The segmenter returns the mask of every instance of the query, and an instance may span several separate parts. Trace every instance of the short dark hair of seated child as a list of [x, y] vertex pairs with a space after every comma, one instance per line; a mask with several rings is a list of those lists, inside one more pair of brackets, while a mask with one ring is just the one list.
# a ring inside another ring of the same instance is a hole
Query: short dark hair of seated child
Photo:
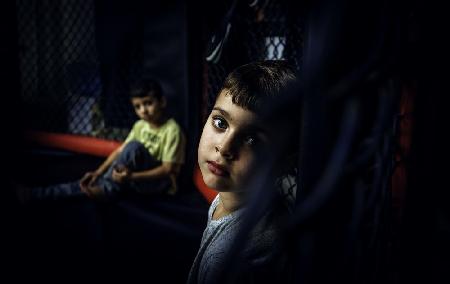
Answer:
[[156, 80], [144, 79], [133, 84], [130, 91], [130, 100], [138, 119], [134, 124], [123, 144], [109, 155], [105, 161], [94, 171], [88, 172], [78, 181], [43, 187], [32, 188], [23, 193], [19, 194], [19, 199], [24, 202], [43, 200], [56, 200], [87, 196], [92, 198], [103, 199], [115, 198], [124, 193], [136, 192], [143, 194], [158, 194], [163, 193], [174, 194], [177, 190], [176, 178], [184, 161], [185, 153], [185, 138], [181, 128], [175, 120], [165, 115], [166, 101], [162, 93], [162, 88]]
[[151, 96], [156, 99], [161, 100], [163, 96], [162, 89], [162, 88], [158, 81], [151, 79], [140, 79], [135, 81], [131, 84], [131, 85], [129, 94], [130, 98]]
[[[207, 227], [204, 232], [198, 253], [190, 271], [188, 283], [214, 283], [222, 270], [226, 254], [242, 222], [242, 215], [245, 210], [247, 193], [246, 182], [255, 174], [254, 169], [263, 159], [259, 159], [281, 145], [279, 141], [289, 139], [299, 134], [293, 131], [295, 123], [289, 123], [293, 118], [291, 112], [287, 110], [267, 116], [266, 109], [286, 99], [296, 82], [296, 77], [292, 68], [284, 61], [271, 60], [251, 63], [239, 67], [228, 75], [205, 124], [198, 148], [198, 162], [205, 184], [219, 192], [209, 208]], [[261, 281], [265, 283], [271, 280], [278, 282], [284, 275], [287, 259], [282, 247], [279, 231], [279, 220], [288, 212], [280, 205], [267, 212], [253, 229], [248, 238], [242, 254], [243, 260], [238, 278], [245, 283]], [[287, 155], [295, 144], [289, 143], [290, 145], [282, 156]]]

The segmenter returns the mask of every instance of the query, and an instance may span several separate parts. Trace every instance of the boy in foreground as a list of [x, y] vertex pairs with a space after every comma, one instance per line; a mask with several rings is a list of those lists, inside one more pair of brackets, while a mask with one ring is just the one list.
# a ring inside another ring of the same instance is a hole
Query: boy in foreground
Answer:
[[[277, 113], [274, 121], [263, 115], [263, 110], [273, 102], [281, 99], [295, 82], [295, 75], [291, 68], [283, 61], [264, 61], [243, 65], [232, 72], [226, 79], [223, 87], [205, 124], [198, 148], [198, 162], [205, 184], [219, 192], [209, 208], [207, 227], [204, 231], [200, 247], [189, 274], [188, 283], [216, 283], [218, 275], [225, 275], [224, 270], [225, 257], [241, 225], [249, 194], [246, 183], [252, 176], [261, 156], [271, 152], [282, 140], [290, 139], [289, 135], [296, 134], [294, 130], [280, 133], [280, 128], [285, 128], [291, 122], [289, 112]], [[244, 283], [263, 283], [278, 282], [286, 276], [287, 258], [283, 251], [279, 233], [279, 221], [286, 212], [281, 208], [275, 207], [271, 211], [266, 213], [246, 239], [237, 281]], [[286, 148], [283, 152], [287, 154], [291, 149]]]

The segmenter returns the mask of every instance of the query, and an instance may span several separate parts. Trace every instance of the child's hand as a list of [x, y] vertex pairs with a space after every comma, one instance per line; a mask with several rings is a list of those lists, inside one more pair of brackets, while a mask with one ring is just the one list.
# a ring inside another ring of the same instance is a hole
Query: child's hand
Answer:
[[79, 183], [80, 187], [82, 192], [87, 193], [88, 187], [93, 186], [97, 180], [100, 175], [101, 174], [99, 174], [95, 172], [87, 172], [81, 179]]
[[118, 183], [123, 183], [130, 179], [131, 172], [126, 166], [122, 165], [116, 165], [118, 166], [114, 167], [112, 174], [112, 180]]
[[85, 188], [85, 194], [89, 197], [95, 199], [102, 199], [105, 195], [104, 196], [104, 191], [101, 187], [94, 185], [92, 186], [90, 185]]

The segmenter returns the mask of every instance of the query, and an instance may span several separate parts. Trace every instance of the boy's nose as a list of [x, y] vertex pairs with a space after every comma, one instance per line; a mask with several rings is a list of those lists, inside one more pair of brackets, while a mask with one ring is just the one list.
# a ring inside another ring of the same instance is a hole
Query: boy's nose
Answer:
[[233, 146], [233, 142], [232, 139], [223, 139], [215, 148], [216, 152], [219, 152], [221, 156], [225, 158], [227, 160], [231, 160], [235, 158], [236, 156], [235, 150]]

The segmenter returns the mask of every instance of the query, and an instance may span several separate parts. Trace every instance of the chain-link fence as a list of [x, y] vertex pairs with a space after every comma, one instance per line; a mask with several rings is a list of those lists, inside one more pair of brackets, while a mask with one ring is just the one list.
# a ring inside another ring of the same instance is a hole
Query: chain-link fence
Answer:
[[219, 28], [212, 37], [207, 53], [206, 71], [207, 75], [206, 84], [206, 105], [209, 110], [217, 95], [227, 74], [238, 66], [253, 61], [261, 60], [282, 59], [287, 61], [299, 71], [301, 66], [304, 35], [303, 21], [298, 9], [292, 9], [293, 1], [286, 1], [267, 0], [263, 1], [233, 1], [230, 6]]
[[[138, 36], [126, 43], [112, 42], [110, 49], [120, 49], [121, 55], [114, 58], [116, 62], [110, 63], [104, 54], [109, 40], [105, 36], [98, 18], [98, 1], [52, 0], [32, 1], [16, 0], [17, 9], [21, 90], [21, 97], [28, 123], [27, 128], [53, 132], [79, 134], [110, 139], [120, 140], [125, 137], [135, 118], [132, 110], [129, 106], [127, 92], [130, 79], [142, 69], [142, 45]], [[218, 33], [215, 38], [226, 37], [219, 58], [206, 60], [207, 79], [204, 83], [207, 90], [207, 107], [213, 102], [226, 75], [237, 66], [254, 60], [271, 59], [286, 59], [299, 70], [303, 40], [302, 18], [290, 13], [291, 1], [266, 0], [250, 2], [242, 1], [233, 1], [233, 9], [223, 25], [230, 24], [231, 28], [226, 35]], [[212, 49], [217, 47], [211, 44]]]
[[[96, 31], [95, 4], [93, 0], [84, 1], [66, 0], [62, 1], [46, 0], [41, 1], [33, 0], [16, 0], [17, 9], [20, 70], [21, 97], [28, 123], [26, 127], [30, 129], [54, 132], [78, 134], [117, 140], [123, 139], [132, 123], [134, 118], [126, 96], [116, 94], [124, 94], [127, 89], [130, 70], [125, 70], [126, 74], [119, 74], [115, 87], [115, 95], [105, 94], [105, 88], [102, 84], [99, 57], [97, 50]], [[136, 58], [139, 53], [137, 49], [130, 49], [129, 58]]]

